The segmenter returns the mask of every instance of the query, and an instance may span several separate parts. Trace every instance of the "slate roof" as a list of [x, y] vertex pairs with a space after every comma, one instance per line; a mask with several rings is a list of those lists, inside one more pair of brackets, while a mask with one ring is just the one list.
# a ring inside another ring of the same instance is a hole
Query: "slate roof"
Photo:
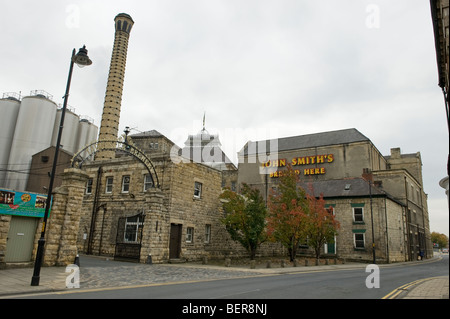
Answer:
[[135, 138], [153, 137], [165, 137], [165, 136], [156, 130], [149, 130], [151, 131], [147, 131], [134, 134], [130, 135], [130, 137]]
[[[270, 150], [271, 144], [274, 140], [278, 142], [277, 151], [285, 151], [297, 149], [317, 147], [365, 141], [370, 141], [367, 137], [354, 128], [348, 129], [326, 132], [282, 138], [255, 142], [249, 141], [238, 154], [243, 155], [258, 154], [258, 148], [265, 153]], [[261, 149], [265, 146], [264, 150]]]
[[312, 193], [317, 197], [323, 194], [324, 198], [347, 197], [363, 197], [376, 196], [382, 195], [383, 196], [389, 196], [386, 192], [372, 184], [371, 189], [369, 189], [369, 182], [361, 178], [346, 178], [348, 179], [325, 180], [321, 181], [307, 182], [302, 182], [301, 185], [308, 193]]

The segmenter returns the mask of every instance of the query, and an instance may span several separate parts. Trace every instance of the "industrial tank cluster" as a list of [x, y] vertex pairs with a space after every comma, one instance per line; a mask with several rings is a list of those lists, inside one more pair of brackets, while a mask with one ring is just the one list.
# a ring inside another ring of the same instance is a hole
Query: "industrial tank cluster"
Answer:
[[[27, 183], [31, 161], [33, 155], [56, 144], [62, 111], [52, 99], [51, 95], [44, 91], [38, 90], [31, 92], [29, 96], [22, 97], [18, 93], [4, 93], [0, 103], [0, 107], [2, 122], [0, 126], [0, 187], [16, 190], [25, 190]], [[68, 108], [65, 113], [64, 126], [61, 138], [61, 148], [68, 152], [73, 154], [89, 143], [97, 141], [98, 127], [94, 125], [92, 120], [85, 117], [81, 117]]]

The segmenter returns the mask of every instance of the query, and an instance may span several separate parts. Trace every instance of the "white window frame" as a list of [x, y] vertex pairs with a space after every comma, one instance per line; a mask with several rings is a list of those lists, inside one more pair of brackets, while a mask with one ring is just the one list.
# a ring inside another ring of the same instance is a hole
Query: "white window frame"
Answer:
[[211, 241], [211, 224], [205, 224], [205, 238], [204, 243], [208, 243], [208, 245]]
[[[124, 238], [124, 242], [127, 243], [136, 243], [140, 242], [138, 240], [139, 229], [141, 226], [142, 228], [144, 223], [141, 216], [137, 215], [139, 216], [127, 217], [125, 225]], [[129, 237], [130, 233], [132, 236], [134, 232], [134, 238], [130, 239]], [[131, 219], [136, 219], [132, 221], [128, 220]]]
[[122, 185], [121, 192], [124, 193], [129, 193], [131, 181], [131, 176], [129, 175], [125, 175], [123, 176], [122, 177]]
[[112, 193], [114, 179], [113, 176], [109, 176], [105, 178], [107, 179], [106, 180], [105, 193]]
[[153, 182], [152, 178], [150, 174], [144, 174], [144, 191], [146, 191], [151, 188], [153, 187]]
[[187, 227], [186, 230], [186, 243], [193, 243], [194, 237], [194, 228], [192, 227]]
[[202, 183], [198, 182], [194, 182], [194, 198], [200, 199], [202, 195]]
[[88, 194], [92, 194], [93, 182], [93, 178], [89, 178], [86, 183], [86, 192], [84, 193]]

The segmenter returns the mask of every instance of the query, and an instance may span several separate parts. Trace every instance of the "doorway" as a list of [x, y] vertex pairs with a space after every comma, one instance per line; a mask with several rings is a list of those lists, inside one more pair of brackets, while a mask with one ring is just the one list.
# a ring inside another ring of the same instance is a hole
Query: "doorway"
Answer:
[[182, 225], [180, 224], [171, 224], [170, 234], [169, 251], [169, 258], [171, 259], [175, 259], [180, 258], [181, 246]]
[[38, 220], [38, 218], [14, 216], [11, 216], [10, 226], [7, 238], [7, 245], [5, 257], [5, 262], [9, 263], [20, 262], [30, 262], [31, 260], [35, 237]]

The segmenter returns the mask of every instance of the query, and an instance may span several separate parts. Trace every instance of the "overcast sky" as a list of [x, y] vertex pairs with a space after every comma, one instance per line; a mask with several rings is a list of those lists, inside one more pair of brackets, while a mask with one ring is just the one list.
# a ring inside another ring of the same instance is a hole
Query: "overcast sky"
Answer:
[[123, 1], [1, 0], [0, 92], [21, 92], [22, 96], [29, 95], [31, 90], [45, 90], [54, 96], [55, 102], [62, 104], [72, 49], [86, 45], [94, 65], [81, 69], [75, 67], [68, 104], [79, 114], [91, 116], [99, 127], [114, 37], [114, 17], [120, 12], [129, 13], [135, 22], [130, 37], [120, 122], [120, 132], [127, 126], [135, 129], [132, 133], [156, 129], [181, 147], [188, 136], [201, 130], [203, 115], [206, 111], [206, 128], [210, 133], [218, 134], [226, 154], [235, 161], [237, 153], [247, 141], [307, 134], [355, 127], [371, 140], [383, 155], [389, 155], [391, 148], [400, 147], [403, 153], [421, 153], [423, 164], [424, 189], [428, 196], [431, 230], [449, 235], [448, 206], [444, 190], [437, 183], [445, 176], [448, 151], [448, 133], [442, 92], [438, 86], [437, 68], [430, 9], [428, 0], [202, 0], [157, 0]]

